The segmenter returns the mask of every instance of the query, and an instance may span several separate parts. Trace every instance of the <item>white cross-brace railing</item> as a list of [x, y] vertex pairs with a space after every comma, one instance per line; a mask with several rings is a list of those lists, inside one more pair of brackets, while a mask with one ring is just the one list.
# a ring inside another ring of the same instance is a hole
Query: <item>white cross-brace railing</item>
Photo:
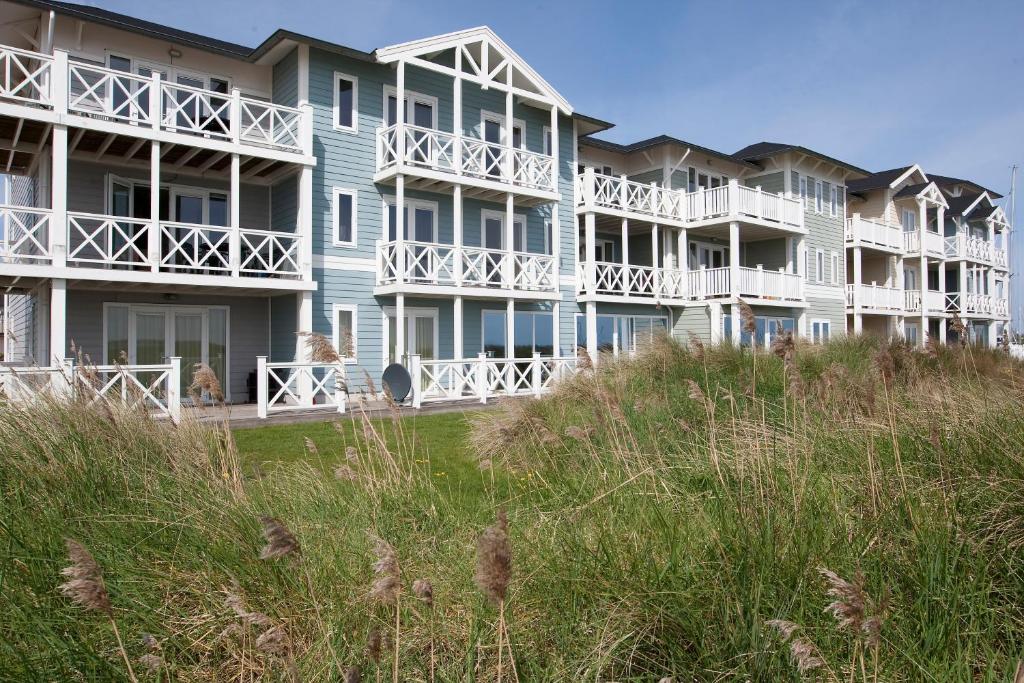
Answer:
[[50, 259], [49, 234], [52, 213], [47, 209], [41, 209], [4, 205], [0, 205], [0, 263], [17, 263], [46, 261]]
[[124, 72], [70, 61], [68, 81], [68, 109], [75, 113], [100, 116], [120, 121], [142, 124], [151, 124], [150, 110], [150, 91], [153, 80]]
[[557, 189], [553, 157], [517, 147], [409, 124], [395, 125], [377, 129], [377, 167], [380, 172], [395, 166], [407, 166], [501, 182], [528, 188], [551, 191]]
[[241, 274], [272, 275], [301, 275], [300, 259], [302, 239], [300, 234], [248, 229], [240, 229], [240, 244], [241, 252], [239, 269]]
[[265, 418], [272, 414], [300, 410], [329, 410], [344, 414], [346, 408], [348, 391], [344, 364], [335, 363], [291, 362], [273, 362], [262, 356], [257, 358], [257, 414], [259, 418]]
[[51, 105], [52, 99], [50, 84], [53, 58], [47, 55], [6, 46], [0, 46], [0, 98], [11, 99], [22, 102]]
[[239, 139], [245, 142], [256, 143], [288, 150], [302, 150], [301, 132], [302, 111], [296, 108], [288, 107], [245, 97], [239, 97], [240, 126]]
[[410, 354], [408, 364], [412, 381], [412, 404], [416, 409], [425, 402], [470, 399], [485, 403], [491, 398], [502, 396], [539, 396], [548, 391], [561, 379], [575, 373], [578, 368], [576, 356], [557, 357], [545, 356], [535, 353], [531, 357], [497, 359], [481, 354], [475, 358], [461, 359], [424, 360], [418, 355]]
[[[530, 291], [553, 291], [557, 289], [556, 259], [550, 255], [516, 251], [509, 251], [419, 241], [389, 242], [378, 241], [377, 248], [378, 260], [377, 269], [379, 285], [401, 282], [416, 284], [476, 287], [494, 287]], [[404, 271], [399, 271], [399, 248], [404, 249]]]
[[0, 365], [0, 401], [31, 402], [47, 398], [59, 400], [81, 400], [91, 407], [103, 402], [133, 410], [142, 410], [164, 416], [177, 423], [181, 418], [181, 358], [173, 357], [163, 364], [76, 365], [72, 359], [66, 359], [63, 364], [56, 366], [20, 366]]
[[91, 264], [133, 266], [149, 265], [150, 261], [148, 254], [148, 236], [151, 224], [148, 220], [74, 212], [68, 212], [67, 259], [69, 264]]

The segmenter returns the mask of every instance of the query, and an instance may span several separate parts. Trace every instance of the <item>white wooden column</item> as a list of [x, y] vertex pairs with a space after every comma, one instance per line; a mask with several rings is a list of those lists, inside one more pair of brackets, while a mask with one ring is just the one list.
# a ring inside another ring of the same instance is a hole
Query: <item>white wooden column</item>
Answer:
[[454, 275], [455, 283], [457, 287], [461, 287], [463, 282], [464, 270], [464, 261], [463, 248], [464, 244], [463, 221], [463, 204], [462, 189], [461, 185], [456, 184], [453, 189], [453, 213]]
[[681, 296], [686, 296], [688, 292], [689, 281], [688, 276], [689, 263], [688, 254], [688, 240], [686, 228], [679, 228], [677, 235], [677, 268], [679, 272], [679, 282], [676, 292]]
[[597, 320], [596, 303], [592, 301], [586, 303], [586, 318], [585, 322], [586, 334], [586, 346], [587, 352], [594, 364], [598, 363], [597, 326]]
[[[311, 291], [304, 291], [296, 294], [297, 302], [297, 319], [296, 323], [298, 331], [313, 332], [313, 300]], [[307, 374], [301, 374], [296, 381], [300, 402], [305, 405], [312, 405], [312, 378]], [[306, 363], [312, 362], [307, 344], [308, 337], [296, 335], [297, 344], [295, 358], [297, 362]]]
[[[405, 61], [400, 59], [397, 66], [396, 89], [396, 112], [399, 172], [396, 176], [395, 219], [395, 235], [396, 265], [397, 271], [396, 282], [400, 284], [405, 280], [406, 270], [405, 231], [405, 208], [404, 175], [401, 170], [404, 163], [405, 137]], [[404, 338], [404, 334], [400, 334], [398, 338]]]
[[926, 298], [928, 289], [927, 284], [928, 276], [927, 259], [925, 251], [925, 238], [927, 219], [926, 205], [923, 199], [918, 199], [918, 227], [920, 251], [919, 264], [919, 287], [921, 303], [920, 308], [920, 332], [919, 341], [922, 346], [927, 341], [928, 331], [928, 311]]
[[66, 335], [67, 300], [67, 280], [62, 278], [55, 278], [50, 280], [49, 325], [49, 365], [61, 365], [67, 356]]
[[406, 352], [406, 330], [407, 328], [405, 316], [405, 299], [404, 294], [397, 294], [395, 299], [396, 303], [395, 310], [395, 362], [400, 363], [404, 363], [404, 356]]
[[[740, 270], [739, 223], [734, 221], [729, 223], [729, 231], [730, 259], [729, 263], [730, 273], [730, 290], [732, 297], [732, 303], [730, 307], [731, 323], [731, 335], [732, 343], [738, 346], [741, 342], [740, 316], [738, 302], [740, 295], [739, 283], [740, 279]], [[731, 187], [734, 181], [730, 181]]]
[[453, 78], [453, 133], [455, 137], [454, 152], [454, 166], [457, 174], [461, 175], [463, 167], [463, 146], [462, 137], [464, 133], [463, 128], [462, 113], [462, 49], [457, 47], [455, 51], [455, 74]]
[[585, 278], [584, 289], [587, 293], [592, 294], [596, 291], [596, 215], [592, 212], [587, 212], [584, 217], [585, 238], [585, 259], [584, 268]]
[[[49, 242], [52, 266], [66, 267], [68, 241], [67, 200], [68, 130], [66, 125], [56, 124], [52, 128], [50, 178], [50, 192], [51, 222], [49, 228]], [[67, 280], [59, 278], [50, 280], [49, 325], [49, 365], [62, 365], [67, 353], [66, 338]], [[68, 82], [68, 53], [63, 51], [55, 51], [53, 67], [51, 71], [51, 88], [54, 111], [61, 114], [67, 111]]]
[[51, 223], [49, 227], [50, 250], [53, 266], [58, 267], [66, 266], [68, 229], [67, 208], [67, 174], [68, 134], [67, 127], [62, 125], [54, 125], [52, 132], [52, 158], [50, 166], [50, 189]]
[[858, 335], [863, 332], [863, 320], [861, 298], [861, 287], [863, 282], [862, 271], [862, 250], [860, 246], [853, 247], [853, 302], [854, 324], [854, 333]]
[[515, 322], [515, 316], [514, 299], [508, 298], [506, 305], [506, 358], [514, 358]]
[[150, 262], [150, 270], [155, 273], [159, 271], [161, 260], [161, 247], [162, 243], [160, 225], [160, 182], [161, 144], [157, 141], [151, 141], [150, 168], [150, 223], [147, 244], [147, 256]]
[[555, 300], [552, 304], [552, 318], [553, 322], [552, 339], [552, 355], [556, 357], [562, 356], [560, 334], [560, 300]]
[[630, 288], [629, 262], [630, 264], [629, 252], [628, 219], [622, 217], [621, 222], [621, 246], [622, 276], [622, 294], [628, 297]]
[[659, 253], [661, 244], [660, 233], [660, 227], [657, 223], [653, 223], [651, 232], [652, 248], [652, 260], [653, 275], [652, 279], [655, 296], [658, 297], [661, 290], [661, 272], [659, 262]]
[[230, 210], [229, 223], [231, 230], [229, 249], [231, 272], [232, 276], [239, 277], [241, 258], [240, 216], [240, 155], [232, 152], [230, 166]]
[[505, 253], [504, 266], [502, 276], [503, 282], [503, 286], [510, 288], [514, 286], [515, 273], [514, 254], [514, 201], [513, 194], [510, 192], [506, 194], [505, 218], [504, 222], [505, 242]]
[[505, 178], [507, 182], [511, 182], [513, 177], [513, 155], [511, 150], [513, 149], [514, 103], [512, 83], [513, 81], [511, 63], [506, 68], [507, 81], [509, 86], [506, 92], [505, 104], [504, 139], [506, 153], [505, 157], [504, 172]]
[[459, 360], [464, 357], [463, 338], [463, 296], [456, 296], [454, 299], [453, 322], [454, 320], [453, 330], [454, 338], [453, 342], [454, 350], [454, 359]]
[[[946, 281], [945, 260], [940, 260], [937, 265], [938, 271], [939, 294], [942, 310], [945, 311], [946, 306], [945, 285]], [[947, 331], [948, 325], [945, 317], [940, 317], [939, 324], [939, 342], [945, 344], [947, 340]], [[960, 305], [961, 316], [965, 302], [961, 298]]]

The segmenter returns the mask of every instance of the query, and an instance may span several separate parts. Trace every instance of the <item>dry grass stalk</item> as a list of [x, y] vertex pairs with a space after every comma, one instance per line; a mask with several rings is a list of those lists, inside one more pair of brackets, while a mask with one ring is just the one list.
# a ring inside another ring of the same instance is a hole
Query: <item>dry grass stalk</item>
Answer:
[[499, 509], [495, 524], [487, 528], [479, 538], [477, 548], [477, 563], [474, 579], [478, 587], [487, 599], [499, 607], [499, 618], [496, 634], [498, 658], [497, 682], [501, 682], [503, 671], [503, 640], [506, 634], [505, 619], [505, 610], [507, 590], [511, 576], [511, 551], [508, 535], [508, 523], [507, 514], [504, 509]]
[[394, 654], [393, 677], [394, 683], [398, 683], [399, 677], [399, 660], [401, 627], [400, 612], [401, 572], [397, 554], [393, 546], [382, 538], [374, 537], [376, 561], [373, 566], [373, 570], [376, 577], [371, 587], [370, 597], [381, 604], [394, 606]]
[[194, 403], [197, 405], [201, 402], [204, 394], [208, 396], [214, 403], [224, 403], [224, 394], [222, 386], [215, 372], [209, 366], [204, 363], [195, 363], [192, 381], [189, 387], [189, 394], [192, 398]]
[[259, 518], [263, 527], [263, 534], [266, 544], [260, 552], [259, 559], [263, 560], [279, 558], [289, 556], [299, 556], [301, 551], [299, 542], [292, 532], [277, 518], [265, 515]]
[[343, 679], [344, 683], [361, 683], [362, 679], [361, 668], [357, 665], [346, 668]]
[[423, 579], [418, 579], [414, 581], [412, 588], [414, 595], [425, 603], [430, 613], [429, 620], [430, 660], [429, 664], [430, 678], [431, 683], [433, 683], [435, 676], [435, 651], [434, 618], [434, 600], [433, 587], [430, 581]]
[[797, 668], [798, 672], [803, 675], [824, 667], [825, 663], [819, 652], [818, 648], [808, 639], [794, 636], [800, 627], [796, 624], [787, 620], [775, 619], [764, 623], [778, 632], [783, 643], [789, 643], [791, 660]]
[[577, 348], [577, 370], [592, 370], [594, 366], [593, 360], [586, 348], [586, 347], [581, 346]]
[[704, 343], [699, 336], [692, 332], [689, 332], [689, 349], [696, 359], [702, 362], [706, 359], [706, 348]]
[[66, 537], [65, 544], [71, 564], [60, 572], [68, 579], [58, 587], [60, 592], [71, 599], [75, 603], [86, 610], [100, 612], [107, 617], [113, 629], [120, 653], [126, 665], [129, 676], [132, 681], [137, 680], [121, 638], [116, 622], [113, 617], [113, 607], [103, 579], [101, 567], [88, 550], [80, 542]]
[[884, 603], [880, 606], [875, 603], [866, 591], [864, 586], [865, 580], [862, 572], [858, 569], [852, 582], [845, 579], [825, 567], [820, 567], [819, 572], [827, 586], [827, 594], [834, 600], [824, 609], [836, 619], [837, 629], [849, 632], [855, 640], [851, 673], [859, 660], [862, 673], [864, 666], [862, 646], [872, 650], [874, 659], [875, 676], [877, 680], [878, 658], [878, 651], [881, 641], [881, 632], [885, 608]]
[[162, 656], [162, 648], [158, 640], [152, 634], [144, 634], [141, 640], [143, 646], [147, 649], [147, 653], [143, 654], [138, 661], [143, 668], [151, 673], [156, 673], [160, 671], [164, 664], [164, 660]]
[[737, 306], [739, 310], [741, 321], [741, 330], [753, 336], [756, 332], [756, 318], [750, 305], [742, 299], [737, 299]]
[[311, 362], [318, 363], [334, 364], [342, 362], [342, 358], [329, 339], [322, 334], [314, 332], [299, 332], [298, 336], [305, 338], [305, 344], [308, 356]]

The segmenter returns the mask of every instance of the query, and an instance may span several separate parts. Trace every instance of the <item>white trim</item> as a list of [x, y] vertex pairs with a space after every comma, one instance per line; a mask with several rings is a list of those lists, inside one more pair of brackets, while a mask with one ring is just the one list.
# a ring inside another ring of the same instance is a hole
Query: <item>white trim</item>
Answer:
[[[355, 248], [358, 242], [358, 191], [354, 189], [335, 186], [332, 190], [332, 199], [331, 203], [332, 213], [332, 241], [334, 246], [338, 247]], [[338, 199], [341, 194], [351, 197], [351, 214], [350, 219], [351, 233], [349, 241], [339, 239], [340, 223], [339, 203]]]
[[333, 303], [332, 306], [332, 316], [331, 320], [332, 332], [332, 342], [336, 351], [341, 355], [342, 346], [339, 332], [338, 319], [338, 313], [343, 311], [351, 314], [351, 328], [353, 356], [342, 356], [344, 364], [353, 364], [357, 363], [358, 353], [358, 304]]
[[[335, 71], [332, 79], [333, 89], [332, 124], [333, 129], [339, 131], [354, 134], [358, 134], [359, 84], [359, 78], [339, 71]], [[350, 126], [339, 124], [339, 80], [346, 80], [352, 82], [352, 125]]]
[[363, 257], [328, 255], [319, 254], [313, 256], [313, 267], [326, 269], [355, 271], [375, 273], [377, 268], [375, 259]]
[[[438, 97], [425, 94], [407, 89], [405, 89], [405, 103], [406, 107], [405, 118], [405, 124], [413, 126], [414, 103], [418, 101], [430, 105], [432, 109], [432, 122], [429, 128], [438, 129], [438, 117], [439, 101]], [[386, 126], [390, 125], [387, 120], [387, 111], [388, 97], [393, 95], [397, 99], [397, 88], [386, 84], [383, 88], [382, 101], [382, 125]], [[461, 132], [455, 131], [456, 135]]]

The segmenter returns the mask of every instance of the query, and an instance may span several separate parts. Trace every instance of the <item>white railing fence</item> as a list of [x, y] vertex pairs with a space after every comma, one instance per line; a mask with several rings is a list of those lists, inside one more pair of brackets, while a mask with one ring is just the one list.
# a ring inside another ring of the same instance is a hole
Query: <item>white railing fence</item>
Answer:
[[289, 150], [301, 149], [302, 111], [296, 108], [279, 105], [240, 96], [238, 105], [239, 117], [239, 139], [244, 142], [253, 143]]
[[663, 299], [681, 299], [686, 297], [686, 281], [682, 271], [666, 268], [606, 262], [594, 262], [594, 291], [598, 294], [656, 298]]
[[431, 285], [510, 288], [534, 291], [553, 291], [557, 289], [556, 258], [551, 255], [415, 241], [391, 242], [377, 241], [378, 284], [409, 283]]
[[754, 268], [742, 267], [738, 269], [740, 278], [738, 292], [739, 296], [773, 299], [789, 299], [796, 300], [802, 298], [802, 276], [785, 272], [783, 268], [777, 271], [767, 270], [760, 267]]
[[166, 417], [177, 423], [181, 418], [181, 358], [171, 357], [167, 363], [142, 365], [122, 364], [96, 366], [76, 364], [69, 358], [62, 365], [45, 367], [0, 365], [0, 401], [29, 402], [47, 399], [84, 401], [89, 407], [102, 403], [131, 410], [145, 411]]
[[845, 241], [873, 245], [892, 250], [904, 250], [904, 234], [901, 226], [891, 225], [884, 222], [861, 218], [859, 213], [854, 213], [852, 217], [846, 220], [845, 235]]
[[553, 157], [524, 149], [409, 124], [395, 125], [377, 129], [377, 169], [382, 171], [395, 166], [410, 166], [435, 171], [496, 181], [539, 190], [554, 191], [557, 185]]
[[897, 288], [881, 286], [872, 283], [859, 285], [853, 284], [846, 285], [846, 300], [847, 306], [855, 306], [855, 295], [858, 299], [856, 302], [861, 308], [871, 310], [888, 310], [899, 311], [903, 310], [906, 303], [905, 290]]
[[538, 354], [525, 358], [502, 359], [490, 358], [483, 354], [474, 359], [426, 360], [417, 355], [410, 355], [408, 363], [412, 380], [412, 407], [419, 408], [424, 402], [469, 399], [485, 403], [491, 398], [505, 396], [539, 396], [548, 391], [561, 379], [575, 374], [578, 368], [576, 356], [558, 357], [542, 356]]
[[327, 410], [340, 413], [346, 412], [348, 391], [345, 366], [337, 363], [289, 362], [272, 362], [263, 356], [257, 358], [257, 414], [260, 419], [273, 414], [301, 410]]
[[69, 212], [67, 231], [67, 260], [69, 264], [94, 264], [106, 266], [142, 266], [151, 264], [148, 254], [148, 242], [151, 223], [147, 220], [74, 212]]
[[0, 263], [36, 263], [50, 259], [50, 234], [51, 214], [49, 210], [4, 205], [0, 205]]
[[0, 97], [21, 102], [48, 105], [52, 104], [51, 89], [50, 85], [52, 72], [53, 58], [47, 55], [0, 45]]
[[709, 268], [702, 267], [698, 270], [694, 270], [687, 273], [687, 292], [691, 299], [701, 299], [727, 296], [731, 293], [730, 280], [730, 271], [729, 267]]
[[150, 124], [150, 96], [153, 80], [124, 72], [71, 61], [68, 66], [68, 111], [80, 114], [103, 117], [119, 121], [141, 124]]

